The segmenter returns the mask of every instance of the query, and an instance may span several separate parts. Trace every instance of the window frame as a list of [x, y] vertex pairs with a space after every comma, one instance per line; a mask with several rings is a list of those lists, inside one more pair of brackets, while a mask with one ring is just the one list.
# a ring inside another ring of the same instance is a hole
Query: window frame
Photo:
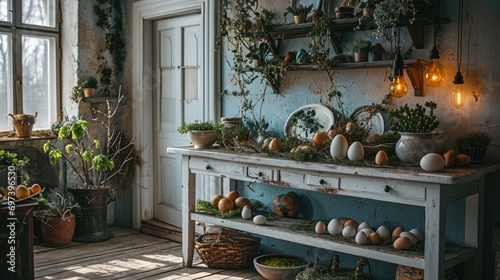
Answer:
[[[11, 0], [12, 14], [12, 22], [0, 21], [0, 32], [11, 34], [12, 44], [11, 60], [12, 74], [11, 80], [12, 86], [12, 91], [8, 93], [12, 98], [12, 104], [10, 104], [14, 114], [18, 114], [23, 112], [23, 92], [17, 89], [17, 77], [22, 77], [23, 73], [22, 68], [23, 53], [15, 46], [20, 46], [23, 35], [54, 39], [55, 41], [54, 68], [55, 82], [54, 89], [55, 95], [54, 108], [50, 108], [48, 116], [50, 122], [57, 121], [60, 117], [62, 105], [61, 86], [61, 36], [60, 32], [61, 14], [61, 7], [60, 0], [55, 0], [55, 26], [53, 27], [29, 24], [22, 23], [22, 0]], [[8, 123], [7, 129], [13, 129], [13, 125]], [[44, 128], [37, 129], [50, 129], [50, 127]]]

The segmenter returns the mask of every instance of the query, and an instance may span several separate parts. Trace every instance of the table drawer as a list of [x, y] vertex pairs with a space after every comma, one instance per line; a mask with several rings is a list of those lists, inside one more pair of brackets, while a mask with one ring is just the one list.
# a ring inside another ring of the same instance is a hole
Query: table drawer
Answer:
[[256, 179], [264, 181], [280, 181], [279, 170], [271, 168], [262, 167], [256, 166], [249, 166], [247, 169], [247, 177], [249, 178]]
[[368, 196], [374, 195], [375, 196], [380, 196], [391, 197], [395, 199], [408, 200], [425, 201], [426, 195], [426, 190], [424, 186], [420, 185], [412, 185], [404, 182], [394, 181], [386, 181], [369, 179], [359, 178], [348, 178], [346, 179], [341, 179], [340, 182], [339, 192], [362, 193]]
[[190, 168], [197, 173], [205, 174], [209, 174], [215, 176], [245, 176], [245, 166], [243, 165], [216, 160], [190, 159]]

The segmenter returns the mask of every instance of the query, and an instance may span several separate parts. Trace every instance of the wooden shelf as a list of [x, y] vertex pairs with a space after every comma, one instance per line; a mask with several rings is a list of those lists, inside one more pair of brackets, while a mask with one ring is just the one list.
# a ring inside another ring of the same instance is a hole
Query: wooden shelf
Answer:
[[[404, 66], [408, 75], [413, 88], [415, 96], [424, 96], [424, 82], [423, 73], [427, 65], [430, 65], [430, 61], [419, 59], [406, 59], [404, 65]], [[392, 67], [392, 60], [387, 60], [385, 61], [363, 62], [341, 63], [332, 66], [330, 69], [337, 70], [364, 69]], [[306, 65], [290, 65], [287, 69], [287, 71], [322, 71], [315, 65], [310, 64]], [[272, 77], [266, 77], [275, 94], [279, 92], [280, 85], [279, 75], [275, 75]], [[254, 70], [257, 68], [251, 68], [248, 70]]]
[[[340, 19], [332, 20], [331, 31], [331, 42], [336, 53], [342, 53], [341, 43], [344, 32], [353, 32], [357, 30], [372, 30], [376, 28], [372, 15], [368, 17], [356, 18]], [[286, 39], [301, 38], [309, 36], [309, 34], [314, 26], [314, 23], [306, 23], [302, 24], [294, 24], [275, 27], [268, 29], [268, 32], [275, 41], [275, 50], [279, 49], [279, 44], [281, 40]], [[416, 15], [415, 20], [410, 24], [412, 17], [404, 16], [402, 17], [399, 26], [406, 26], [416, 48], [420, 49], [424, 47], [424, 26], [434, 24], [434, 16], [424, 14], [422, 15]], [[444, 18], [440, 18], [438, 23], [449, 23], [449, 19]]]
[[[279, 218], [267, 221], [266, 225], [256, 225], [250, 220], [244, 220], [239, 218], [224, 219], [196, 212], [190, 215], [192, 220], [201, 221], [212, 224], [260, 235], [273, 237], [279, 239], [338, 252], [365, 257], [372, 259], [424, 269], [425, 265], [424, 253], [412, 251], [401, 251], [382, 245], [359, 245], [344, 238], [339, 236], [332, 236], [327, 233], [319, 235], [302, 231], [294, 231], [289, 228], [291, 224], [299, 221], [299, 219], [285, 218]], [[466, 260], [473, 258], [476, 254], [476, 249], [464, 247], [446, 245], [444, 259], [444, 264], [445, 268], [451, 267]]]

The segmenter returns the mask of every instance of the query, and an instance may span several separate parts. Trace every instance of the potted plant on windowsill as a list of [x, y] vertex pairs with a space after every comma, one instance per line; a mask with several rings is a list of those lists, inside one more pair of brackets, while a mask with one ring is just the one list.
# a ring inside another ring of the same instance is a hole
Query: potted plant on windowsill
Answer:
[[416, 104], [415, 108], [411, 108], [406, 104], [397, 109], [390, 109], [388, 112], [388, 117], [391, 122], [391, 129], [399, 132], [401, 137], [396, 144], [395, 150], [398, 157], [402, 162], [412, 164], [418, 164], [424, 155], [435, 152], [440, 153], [442, 148], [442, 143], [440, 139], [442, 135], [434, 130], [438, 127], [439, 123], [434, 111], [438, 105], [433, 102], [426, 102], [424, 105]]
[[191, 141], [195, 148], [210, 148], [217, 140], [221, 131], [224, 131], [227, 127], [223, 124], [216, 124], [209, 121], [207, 122], [185, 123], [178, 127], [177, 131], [181, 134], [188, 134]]
[[380, 0], [361, 0], [359, 6], [359, 7], [362, 11], [362, 16], [365, 17], [369, 16], [373, 16], [374, 11], [376, 6], [379, 1]]
[[69, 199], [65, 197], [56, 190], [52, 190], [48, 194], [39, 200], [41, 208], [35, 212], [35, 216], [41, 221], [41, 233], [45, 245], [50, 246], [63, 246], [69, 244], [73, 238], [75, 227], [75, 216], [71, 210], [79, 205], [75, 203], [71, 204]]

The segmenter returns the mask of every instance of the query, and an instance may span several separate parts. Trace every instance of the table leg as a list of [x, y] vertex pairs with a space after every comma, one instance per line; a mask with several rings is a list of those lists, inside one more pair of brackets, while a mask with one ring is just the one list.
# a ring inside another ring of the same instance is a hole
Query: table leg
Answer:
[[444, 279], [444, 269], [445, 229], [445, 205], [442, 194], [442, 188], [438, 185], [436, 186], [429, 186], [427, 189], [427, 195], [425, 211], [425, 251], [424, 255], [425, 261], [424, 273], [426, 279]]
[[183, 265], [186, 267], [191, 267], [193, 262], [194, 253], [195, 231], [195, 221], [190, 219], [190, 213], [195, 210], [195, 202], [196, 192], [195, 194], [196, 186], [196, 177], [194, 173], [192, 173], [189, 167], [189, 156], [183, 156], [182, 159], [182, 245]]

